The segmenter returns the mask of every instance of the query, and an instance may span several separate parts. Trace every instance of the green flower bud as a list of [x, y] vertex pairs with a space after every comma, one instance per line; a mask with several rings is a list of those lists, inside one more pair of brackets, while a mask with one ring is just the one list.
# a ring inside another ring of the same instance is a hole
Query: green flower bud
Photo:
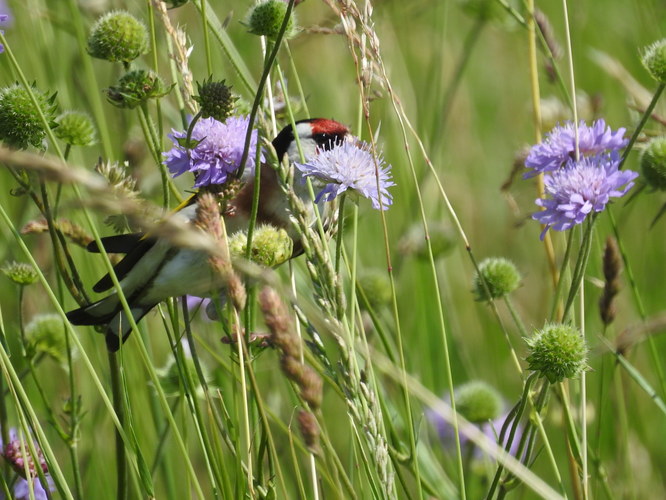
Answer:
[[[415, 257], [423, 259], [428, 259], [429, 255], [424, 228], [422, 223], [414, 223], [408, 230], [398, 243], [398, 249], [400, 253], [406, 256], [414, 255]], [[428, 229], [433, 256], [437, 258], [449, 254], [455, 248], [456, 242], [456, 236], [450, 226], [446, 224], [436, 222], [428, 223]]]
[[152, 98], [159, 98], [169, 93], [173, 85], [167, 87], [159, 76], [152, 71], [140, 70], [134, 70], [127, 73], [120, 78], [117, 85], [105, 90], [106, 95], [109, 102], [118, 107], [132, 109]]
[[55, 118], [58, 125], [54, 130], [55, 135], [66, 143], [72, 146], [91, 146], [97, 142], [96, 136], [96, 132], [91, 119], [89, 115], [85, 113], [77, 111], [68, 111]]
[[[157, 370], [157, 375], [163, 390], [167, 396], [177, 396], [186, 390], [185, 379], [186, 376], [196, 384], [196, 392], [197, 396], [202, 397], [205, 395], [201, 386], [195, 363], [189, 352], [188, 348], [184, 343], [183, 348], [185, 351], [184, 362], [179, 365], [172, 356], [163, 368]], [[200, 364], [204, 377], [206, 383], [210, 383], [212, 379], [205, 364], [200, 359]], [[181, 372], [184, 369], [186, 373]]]
[[38, 275], [32, 265], [26, 263], [10, 262], [12, 263], [7, 262], [0, 270], [12, 281], [20, 286], [24, 286], [32, 284], [36, 282], [38, 278]]
[[[267, 0], [259, 3], [253, 7], [249, 14], [247, 23], [250, 33], [257, 35], [264, 36], [275, 41], [279, 33], [288, 7], [287, 3], [281, 0]], [[294, 13], [293, 10], [288, 21], [284, 35], [285, 39], [292, 37], [296, 34]]]
[[92, 28], [88, 40], [88, 53], [93, 57], [110, 61], [128, 63], [147, 52], [149, 47], [149, 41], [147, 29], [143, 23], [127, 12], [123, 11], [113, 11], [99, 18]]
[[359, 278], [359, 284], [369, 302], [371, 307], [375, 308], [381, 306], [388, 305], [391, 301], [392, 297], [390, 280], [386, 272], [374, 269], [370, 269], [363, 272]]
[[543, 329], [536, 332], [533, 337], [526, 339], [530, 352], [527, 358], [529, 369], [538, 372], [541, 376], [545, 376], [550, 383], [560, 382], [565, 379], [578, 377], [587, 367], [586, 359], [588, 350], [584, 339], [578, 329], [573, 326], [564, 324], [547, 324]]
[[[517, 269], [513, 263], [506, 259], [502, 258], [490, 258], [483, 261], [479, 264], [479, 272], [473, 277], [473, 290], [476, 300], [481, 301], [487, 301], [500, 298], [508, 294], [519, 287], [521, 277]], [[481, 275], [485, 280], [487, 287], [487, 292], [483, 282]]]
[[640, 157], [640, 161], [643, 177], [647, 185], [656, 190], [666, 190], [666, 137], [659, 137], [651, 140], [642, 152]]
[[644, 48], [641, 60], [643, 64], [653, 78], [660, 83], [666, 83], [666, 39], [662, 39], [645, 48]]
[[472, 423], [481, 424], [497, 418], [502, 410], [502, 399], [497, 390], [485, 382], [481, 381], [471, 381], [458, 387], [455, 392], [456, 410], [465, 418]]
[[[0, 90], [0, 139], [9, 146], [19, 149], [24, 149], [31, 145], [37, 148], [43, 149], [46, 132], [38, 110], [34, 105], [27, 90], [17, 84]], [[52, 127], [58, 126], [54, 121], [56, 115], [55, 94], [48, 96], [37, 89], [33, 85], [31, 89], [47, 122]]]
[[[293, 252], [293, 241], [284, 229], [278, 229], [270, 225], [266, 224], [255, 228], [252, 239], [251, 260], [256, 263], [266, 267], [274, 267], [283, 263], [291, 257]], [[229, 249], [232, 256], [237, 257], [244, 258], [246, 254], [247, 244], [247, 232], [243, 231], [239, 231], [229, 238]]]
[[193, 98], [201, 107], [202, 117], [207, 118], [211, 117], [218, 121], [223, 122], [230, 116], [233, 110], [236, 98], [232, 94], [229, 87], [225, 85], [225, 81], [217, 82], [212, 81], [212, 76], [202, 84], [197, 83], [199, 95]]
[[66, 334], [66, 328], [65, 324], [60, 316], [56, 314], [44, 314], [35, 316], [31, 322], [26, 326], [25, 333], [28, 346], [28, 353], [31, 357], [39, 353], [42, 353], [50, 356], [59, 363], [65, 363], [67, 353]]

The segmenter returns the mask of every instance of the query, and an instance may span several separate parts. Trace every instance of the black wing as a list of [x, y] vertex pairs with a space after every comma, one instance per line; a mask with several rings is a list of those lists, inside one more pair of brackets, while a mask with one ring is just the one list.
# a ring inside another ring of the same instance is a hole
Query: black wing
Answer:
[[[140, 259], [152, 248], [156, 241], [154, 238], [145, 238], [141, 233], [136, 233], [102, 238], [102, 243], [104, 247], [108, 252], [117, 253], [126, 253], [126, 256], [114, 267], [114, 271], [119, 281], [123, 279]], [[113, 283], [110, 274], [105, 274], [93, 287], [94, 292], [103, 292], [113, 287]], [[94, 242], [88, 245], [88, 250], [92, 252], [99, 252], [98, 245]]]

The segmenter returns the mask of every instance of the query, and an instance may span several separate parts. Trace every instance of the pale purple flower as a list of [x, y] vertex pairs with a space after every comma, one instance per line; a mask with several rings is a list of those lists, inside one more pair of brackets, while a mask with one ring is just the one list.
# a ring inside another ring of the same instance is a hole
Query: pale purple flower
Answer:
[[207, 315], [209, 304], [213, 303], [211, 298], [206, 298], [190, 295], [186, 295], [186, 304], [188, 311], [196, 315], [202, 311], [206, 311], [206, 314], [200, 315], [207, 321], [211, 321], [211, 318]]
[[[455, 432], [452, 426], [438, 413], [434, 410], [428, 410], [427, 416], [436, 431], [443, 446], [447, 449], [455, 450]], [[510, 426], [504, 437], [503, 443], [498, 443], [502, 428], [509, 414], [505, 413], [493, 420], [475, 425], [480, 429], [487, 438], [501, 446], [505, 446], [508, 441], [510, 433]], [[460, 443], [463, 450], [474, 446], [473, 455], [476, 459], [480, 459], [484, 456], [484, 452], [479, 448], [464, 434], [460, 433]], [[519, 424], [510, 447], [509, 453], [515, 457], [517, 453], [523, 430], [523, 426]]]
[[[546, 136], [545, 140], [531, 148], [524, 165], [531, 170], [525, 174], [524, 178], [532, 177], [544, 172], [554, 171], [562, 167], [570, 160], [575, 158], [575, 134], [573, 122], [568, 122], [562, 126], [557, 126]], [[618, 151], [628, 145], [628, 140], [624, 138], [626, 128], [621, 128], [614, 132], [608, 127], [602, 118], [594, 122], [591, 127], [586, 125], [584, 121], [580, 122], [578, 129], [578, 141], [580, 157], [591, 156], [601, 153]]]
[[[49, 473], [44, 475], [47, 481], [47, 488], [44, 488], [39, 478], [31, 479], [33, 487], [34, 495], [35, 500], [48, 500], [49, 496], [46, 490], [47, 489], [51, 492], [55, 492], [55, 485]], [[14, 491], [14, 500], [28, 500], [30, 499], [28, 479], [19, 478], [16, 482], [13, 489]]]
[[[178, 176], [186, 172], [193, 172], [195, 176], [195, 187], [224, 183], [230, 174], [238, 170], [242, 158], [247, 130], [249, 123], [249, 116], [243, 117], [230, 117], [223, 123], [211, 118], [199, 119], [195, 125], [191, 137], [191, 149], [187, 148], [185, 143], [187, 135], [187, 131], [180, 132], [175, 130], [169, 136], [174, 144], [173, 148], [164, 154], [165, 158], [164, 163], [174, 177]], [[253, 130], [251, 137], [250, 147], [246, 163], [246, 172], [250, 173], [254, 170], [257, 146], [257, 131]]]
[[[21, 447], [21, 442], [15, 428], [9, 429], [9, 443], [5, 446], [0, 438], [0, 447], [2, 450], [2, 455], [9, 463], [19, 475], [14, 486], [14, 498], [17, 500], [26, 500], [30, 498], [29, 491], [29, 481], [31, 481], [33, 487], [35, 499], [40, 500], [48, 500], [48, 495], [38, 476], [36, 468], [38, 466], [42, 469], [47, 482], [46, 489], [52, 492], [55, 491], [55, 486], [51, 477], [47, 470], [47, 465], [43, 456], [36, 442], [34, 444], [39, 456], [36, 464], [29, 454], [28, 444], [23, 442], [23, 446], [28, 456], [24, 457]], [[29, 475], [27, 479], [25, 478], [26, 458]], [[4, 495], [0, 494], [0, 499], [4, 499]]]
[[634, 171], [618, 169], [620, 159], [616, 152], [609, 155], [599, 155], [591, 157], [586, 157], [577, 162], [570, 160], [563, 168], [544, 176], [545, 191], [548, 197], [544, 199], [537, 199], [536, 204], [544, 209], [533, 214], [532, 218], [546, 225], [540, 236], [542, 240], [549, 228], [559, 231], [563, 231], [583, 222], [590, 213], [603, 211], [610, 198], [623, 196], [633, 185], [633, 180], [639, 175]]
[[[327, 185], [317, 194], [315, 202], [319, 202], [322, 198], [330, 202], [337, 196], [349, 189], [354, 191], [371, 200], [372, 204], [375, 209], [381, 208], [385, 210], [392, 204], [392, 197], [388, 191], [388, 187], [394, 186], [390, 174], [390, 165], [385, 165], [384, 159], [380, 156], [373, 158], [369, 145], [365, 143], [355, 144], [348, 140], [328, 150], [320, 151], [305, 164], [295, 163], [296, 167], [303, 173], [305, 177], [311, 176]], [[380, 180], [378, 190], [377, 176]]]
[[[9, 16], [5, 14], [0, 14], [0, 26], [2, 26], [6, 24], [9, 18]], [[0, 43], [0, 53], [4, 53], [4, 45]], [[0, 29], [0, 34], [4, 35], [4, 31]], [[0, 3], [0, 7], [1, 9], [1, 5]]]

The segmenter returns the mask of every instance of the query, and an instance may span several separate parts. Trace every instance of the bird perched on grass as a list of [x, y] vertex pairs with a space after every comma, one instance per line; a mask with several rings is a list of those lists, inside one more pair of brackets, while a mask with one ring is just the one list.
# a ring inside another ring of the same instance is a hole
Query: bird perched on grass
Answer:
[[[139, 233], [103, 237], [101, 241], [106, 252], [126, 254], [124, 258], [113, 268], [129, 305], [133, 318], [137, 322], [159, 303], [170, 297], [186, 295], [205, 296], [219, 289], [223, 284], [209, 266], [207, 253], [201, 251], [173, 246], [169, 241], [144, 235]], [[297, 135], [305, 158], [312, 158], [320, 151], [327, 151], [352, 137], [347, 127], [333, 120], [316, 118], [297, 122], [295, 128], [289, 125], [282, 129], [272, 142], [280, 162], [286, 155], [291, 163], [301, 159], [296, 139]], [[131, 332], [131, 327], [118, 297], [114, 290], [110, 295], [98, 301], [67, 313], [68, 320], [75, 325], [106, 325], [104, 330], [107, 346], [110, 351], [116, 351]], [[289, 217], [288, 201], [280, 188], [276, 171], [265, 164], [261, 169], [259, 205], [257, 219], [257, 224], [267, 224], [284, 229], [294, 238]], [[227, 202], [224, 219], [228, 235], [248, 227], [254, 193], [254, 183], [250, 181], [242, 187], [232, 199]], [[192, 222], [197, 207], [195, 194], [177, 214]], [[114, 287], [111, 277], [108, 273], [93, 286], [94, 292], [104, 292]], [[296, 185], [296, 192], [308, 202], [306, 191]], [[93, 242], [87, 247], [90, 252], [100, 252], [97, 243]], [[191, 162], [190, 152], [186, 152], [183, 161]]]

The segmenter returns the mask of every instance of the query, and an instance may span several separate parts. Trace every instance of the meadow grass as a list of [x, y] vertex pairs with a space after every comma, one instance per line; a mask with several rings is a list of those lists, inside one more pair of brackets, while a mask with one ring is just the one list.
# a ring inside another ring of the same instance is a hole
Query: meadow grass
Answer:
[[[14, 261], [30, 264], [28, 285], [0, 277], [0, 426], [5, 460], [0, 485], [5, 497], [35, 498], [505, 498], [663, 498], [666, 415], [663, 264], [663, 193], [643, 187], [642, 176], [628, 195], [566, 232], [550, 230], [542, 243], [540, 225], [531, 218], [543, 180], [523, 178], [527, 145], [537, 144], [558, 121], [605, 119], [613, 130], [626, 127], [623, 167], [640, 173], [639, 156], [650, 139], [664, 134], [663, 84], [654, 81], [639, 60], [642, 48], [663, 37], [664, 6], [658, 0], [562, 2], [333, 0], [286, 3], [296, 16], [297, 33], [286, 33], [286, 21], [273, 41], [248, 32], [250, 2], [192, 0], [168, 10], [160, 1], [5, 0], [0, 7], [12, 15], [0, 36], [0, 88], [21, 88], [44, 139], [19, 151], [0, 141], [0, 246], [7, 275]], [[182, 131], [198, 110], [196, 85], [211, 77], [232, 86], [238, 114], [250, 114], [270, 158], [268, 143], [283, 126], [306, 117], [330, 117], [346, 124], [393, 168], [392, 204], [385, 212], [347, 194], [332, 208], [337, 222], [311, 224], [284, 165], [276, 165], [305, 254], [271, 270], [240, 259], [231, 267], [225, 231], [210, 221], [205, 232], [173, 220], [155, 222], [192, 192], [192, 175], [171, 178], [162, 162], [171, 129]], [[67, 324], [64, 313], [99, 297], [90, 290], [118, 256], [88, 253], [81, 244], [116, 232], [107, 218], [209, 253], [212, 266], [228, 280], [232, 298], [217, 307], [221, 319], [210, 321], [201, 308], [189, 309], [175, 296], [144, 317], [118, 353], [110, 353], [94, 328]], [[125, 9], [148, 27], [148, 50], [133, 62], [109, 62], [88, 55], [89, 30], [101, 15]], [[104, 95], [130, 69], [153, 69], [163, 78], [165, 93], [128, 110], [113, 106]], [[93, 146], [70, 146], [57, 137], [48, 110], [51, 95], [59, 113], [72, 109], [89, 114], [98, 138]], [[509, 259], [520, 273], [519, 287], [495, 295], [493, 279], [477, 277], [491, 256]], [[568, 343], [552, 360], [525, 340], [554, 322], [566, 324]], [[471, 386], [495, 402], [489, 415], [473, 422]], [[116, 185], [93, 172], [97, 164], [126, 162]], [[587, 345], [586, 367], [572, 360], [561, 377], [551, 370], [575, 355], [580, 335]], [[43, 456], [44, 467], [11, 461], [10, 444], [24, 456]], [[53, 482], [48, 495], [20, 476]], [[606, 296], [605, 322], [598, 309], [601, 295]]]

